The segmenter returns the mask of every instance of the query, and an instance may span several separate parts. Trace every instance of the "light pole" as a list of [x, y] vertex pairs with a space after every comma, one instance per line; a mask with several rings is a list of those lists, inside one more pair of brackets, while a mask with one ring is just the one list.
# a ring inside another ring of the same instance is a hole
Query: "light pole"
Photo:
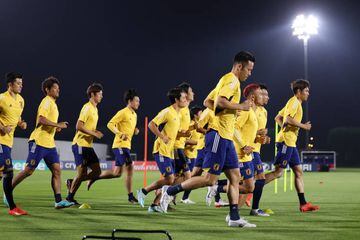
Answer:
[[[293, 22], [292, 27], [293, 31], [293, 35], [299, 37], [297, 38], [303, 41], [304, 51], [304, 79], [309, 81], [308, 76], [308, 39], [309, 41], [311, 35], [314, 35], [318, 33], [318, 20], [314, 16], [310, 15], [306, 17], [303, 15], [298, 15]], [[306, 101], [305, 106], [305, 122], [309, 122], [309, 108], [308, 101]], [[306, 131], [305, 142], [305, 148], [308, 148], [309, 140], [309, 131]]]

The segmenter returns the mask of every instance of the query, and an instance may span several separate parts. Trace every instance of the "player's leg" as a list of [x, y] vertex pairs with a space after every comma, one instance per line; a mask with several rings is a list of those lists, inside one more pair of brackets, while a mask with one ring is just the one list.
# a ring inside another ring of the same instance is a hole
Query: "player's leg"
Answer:
[[269, 173], [265, 174], [265, 184], [267, 184], [274, 180], [274, 179], [279, 178], [283, 175], [284, 169], [286, 169], [290, 158], [292, 153], [292, 148], [287, 147], [284, 143], [277, 143], [276, 148], [277, 146], [277, 153], [275, 157], [275, 161], [274, 166], [275, 164], [275, 170]]
[[133, 193], [133, 179], [134, 167], [132, 161], [130, 160], [131, 161], [127, 164], [125, 164], [126, 176], [125, 183], [128, 194], [128, 201], [131, 203], [138, 203], [138, 201], [135, 197]]
[[[70, 188], [66, 200], [75, 204], [73, 205], [79, 205], [79, 204], [74, 198], [75, 195], [77, 191], [80, 186], [82, 181], [86, 178], [87, 172], [87, 166], [83, 164], [81, 164], [76, 167], [76, 175], [71, 182]], [[69, 180], [68, 178], [68, 180], [67, 183]]]

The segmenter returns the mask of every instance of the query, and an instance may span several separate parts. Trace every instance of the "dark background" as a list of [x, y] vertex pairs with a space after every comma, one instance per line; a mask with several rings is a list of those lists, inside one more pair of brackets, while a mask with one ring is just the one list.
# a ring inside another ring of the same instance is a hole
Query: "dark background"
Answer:
[[[81, 107], [87, 100], [85, 93], [87, 86], [94, 81], [102, 83], [105, 89], [103, 101], [99, 107], [100, 118], [98, 126], [106, 135], [100, 142], [111, 144], [113, 136], [106, 128], [106, 123], [124, 104], [122, 98], [124, 90], [136, 87], [141, 97], [141, 107], [138, 113], [138, 124], [143, 133], [145, 116], [153, 117], [157, 112], [168, 105], [166, 94], [167, 90], [183, 81], [190, 81], [196, 94], [196, 104], [200, 104], [222, 75], [230, 71], [233, 57], [240, 50], [252, 51], [257, 59], [254, 71], [248, 82], [262, 82], [268, 85], [271, 99], [268, 106], [269, 118], [269, 129], [273, 128], [273, 118], [291, 95], [289, 85], [292, 80], [303, 77], [303, 46], [301, 41], [292, 36], [291, 23], [298, 13], [312, 13], [319, 18], [319, 35], [312, 37], [309, 43], [309, 79], [312, 83], [309, 115], [313, 125], [310, 135], [314, 137], [315, 149], [338, 150], [339, 165], [360, 166], [357, 158], [359, 151], [359, 80], [360, 34], [359, 15], [360, 9], [356, 1], [83, 1], [48, 1], [2, 0], [0, 6], [0, 74], [4, 75], [7, 71], [17, 71], [24, 74], [24, 88], [22, 94], [26, 102], [23, 118], [28, 121], [29, 129], [25, 132], [17, 131], [15, 136], [28, 137], [34, 126], [37, 107], [43, 96], [40, 89], [41, 81], [51, 74], [61, 80], [61, 96], [58, 102], [60, 113], [59, 121], [70, 121], [70, 128], [57, 135], [56, 139], [71, 140], [75, 131], [74, 127]], [[134, 149], [139, 158], [143, 158], [143, 134], [133, 139]], [[273, 145], [264, 149], [267, 160], [271, 160]], [[6, 89], [4, 77], [0, 89]], [[149, 143], [151, 149], [153, 139], [151, 135]], [[346, 154], [351, 151], [350, 158]]]

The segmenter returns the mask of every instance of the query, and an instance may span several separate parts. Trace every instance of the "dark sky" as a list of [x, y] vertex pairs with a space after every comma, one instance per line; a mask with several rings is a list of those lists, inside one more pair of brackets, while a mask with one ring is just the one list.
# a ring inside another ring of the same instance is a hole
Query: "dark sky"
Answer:
[[[61, 80], [61, 96], [58, 102], [61, 121], [65, 120], [71, 122], [70, 129], [58, 134], [56, 138], [69, 140], [73, 138], [75, 123], [82, 105], [87, 101], [85, 91], [90, 83], [96, 81], [104, 84], [104, 100], [99, 107], [100, 116], [99, 125], [106, 135], [104, 142], [111, 143], [113, 135], [104, 126], [115, 112], [123, 107], [122, 94], [128, 88], [136, 88], [141, 96], [142, 104], [139, 113], [139, 125], [143, 130], [143, 119], [145, 115], [152, 117], [161, 109], [168, 105], [166, 90], [185, 80], [192, 84], [196, 94], [196, 103], [201, 104], [204, 98], [222, 75], [230, 71], [233, 57], [240, 50], [252, 51], [257, 59], [254, 71], [248, 82], [262, 82], [268, 85], [271, 97], [269, 107], [269, 128], [273, 127], [272, 119], [291, 95], [289, 84], [294, 79], [303, 77], [303, 44], [291, 35], [291, 22], [298, 13], [311, 13], [317, 16], [320, 22], [319, 34], [309, 41], [309, 78], [311, 82], [310, 119], [314, 125], [310, 135], [315, 137], [317, 147], [326, 149], [328, 129], [340, 126], [359, 126], [360, 104], [358, 97], [360, 75], [359, 70], [360, 44], [359, 5], [354, 1], [132, 1], [48, 1], [2, 0], [0, 4], [0, 72], [2, 76], [9, 71], [17, 71], [24, 74], [24, 86], [23, 95], [27, 104], [22, 117], [29, 122], [29, 130], [24, 133], [17, 131], [17, 136], [28, 137], [34, 125], [37, 106], [43, 96], [40, 90], [41, 81], [51, 74]], [[143, 141], [141, 136], [134, 140], [135, 150], [142, 151]], [[0, 86], [5, 91], [4, 79]]]

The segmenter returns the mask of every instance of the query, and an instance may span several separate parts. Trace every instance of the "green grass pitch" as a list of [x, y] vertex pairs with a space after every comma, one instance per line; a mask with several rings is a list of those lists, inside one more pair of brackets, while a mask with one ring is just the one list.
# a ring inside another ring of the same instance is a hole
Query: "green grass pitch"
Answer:
[[[360, 239], [360, 169], [339, 169], [335, 172], [323, 173], [304, 173], [306, 199], [321, 206], [320, 212], [300, 213], [298, 207], [298, 200], [295, 190], [284, 193], [282, 189], [284, 179], [279, 179], [279, 193], [274, 195], [274, 184], [265, 185], [261, 208], [270, 208], [276, 213], [269, 218], [250, 217], [248, 208], [241, 208], [241, 215], [257, 225], [255, 229], [228, 228], [224, 220], [229, 208], [217, 209], [213, 207], [206, 207], [204, 201], [205, 189], [193, 191], [190, 198], [198, 203], [190, 206], [178, 203], [176, 211], [166, 214], [149, 214], [146, 208], [142, 208], [138, 205], [128, 205], [123, 178], [99, 181], [88, 192], [84, 182], [78, 192], [77, 200], [91, 204], [92, 209], [82, 209], [72, 208], [57, 210], [53, 209], [53, 196], [50, 184], [50, 172], [36, 172], [15, 189], [15, 200], [23, 208], [29, 212], [31, 216], [24, 216], [16, 217], [8, 215], [6, 207], [0, 206], [0, 219], [1, 239], [81, 239], [83, 235], [89, 234], [98, 235], [109, 235], [114, 228], [131, 229], [161, 229], [168, 230], [175, 240], [252, 239], [274, 239], [278, 240], [303, 239], [307, 240], [334, 239]], [[142, 186], [143, 180], [143, 174], [137, 171], [134, 178], [134, 190]], [[148, 184], [159, 177], [158, 172], [148, 172]], [[69, 171], [63, 171], [62, 176], [63, 180], [73, 176], [75, 172]], [[150, 193], [146, 200], [146, 206], [150, 204], [154, 195]], [[63, 198], [67, 192], [63, 183]], [[146, 238], [142, 235], [146, 239], [162, 239], [160, 238]]]

